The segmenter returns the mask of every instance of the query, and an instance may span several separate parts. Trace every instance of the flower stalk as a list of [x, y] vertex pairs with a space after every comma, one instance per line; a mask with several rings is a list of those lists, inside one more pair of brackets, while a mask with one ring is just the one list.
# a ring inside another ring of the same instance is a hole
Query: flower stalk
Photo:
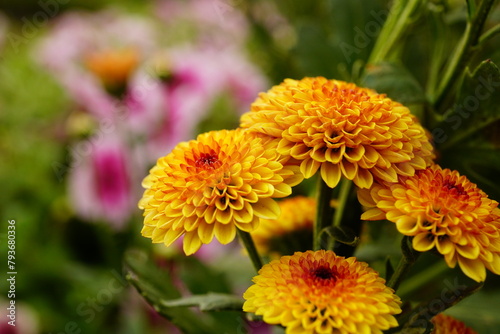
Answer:
[[237, 229], [237, 233], [240, 240], [243, 245], [247, 251], [248, 254], [257, 273], [262, 268], [263, 264], [262, 260], [259, 254], [258, 253], [250, 233]]
[[332, 224], [333, 216], [333, 211], [331, 207], [330, 203], [332, 196], [333, 189], [329, 187], [323, 179], [319, 177], [318, 181], [317, 194], [317, 208], [315, 222], [313, 228], [313, 250], [320, 250], [324, 244], [326, 247], [326, 240], [324, 240], [322, 230], [326, 228]]
[[401, 243], [402, 253], [403, 254], [397, 267], [396, 268], [394, 274], [390, 278], [387, 284], [387, 286], [397, 291], [398, 288], [402, 280], [419, 257], [419, 252], [414, 251], [411, 245], [411, 240], [409, 236], [404, 236]]

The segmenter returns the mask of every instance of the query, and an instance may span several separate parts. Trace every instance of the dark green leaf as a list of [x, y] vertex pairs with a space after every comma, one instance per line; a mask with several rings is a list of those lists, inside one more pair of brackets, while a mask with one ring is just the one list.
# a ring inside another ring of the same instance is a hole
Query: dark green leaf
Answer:
[[441, 149], [448, 149], [459, 145], [463, 142], [479, 135], [482, 129], [500, 119], [500, 72], [497, 66], [489, 60], [484, 61], [471, 73], [467, 70], [459, 91], [458, 97], [452, 111], [433, 129], [431, 129], [436, 145]]
[[217, 293], [209, 293], [204, 295], [196, 295], [173, 300], [163, 301], [162, 306], [169, 308], [174, 307], [187, 306], [185, 307], [195, 306], [199, 307], [201, 311], [215, 311], [228, 310], [241, 311], [244, 300], [240, 297], [234, 295]]
[[356, 245], [359, 241], [359, 237], [350, 229], [346, 226], [339, 227], [335, 226], [330, 226], [328, 227], [323, 229], [321, 233], [325, 233], [328, 235], [335, 241], [336, 241], [352, 246]]

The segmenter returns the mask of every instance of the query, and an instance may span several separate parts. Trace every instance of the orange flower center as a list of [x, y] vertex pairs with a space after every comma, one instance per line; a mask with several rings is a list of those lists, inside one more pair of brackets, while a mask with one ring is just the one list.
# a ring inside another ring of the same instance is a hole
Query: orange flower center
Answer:
[[311, 269], [311, 273], [314, 278], [322, 280], [335, 280], [336, 278], [336, 273], [330, 268], [325, 266], [321, 266], [312, 270]]
[[442, 189], [449, 194], [456, 197], [465, 196], [467, 196], [467, 193], [462, 185], [458, 185], [448, 179], [444, 181]]
[[218, 158], [217, 154], [214, 152], [210, 152], [212, 153], [201, 153], [197, 160], [195, 162], [195, 166], [200, 169], [207, 170], [213, 170], [221, 166], [221, 162]]

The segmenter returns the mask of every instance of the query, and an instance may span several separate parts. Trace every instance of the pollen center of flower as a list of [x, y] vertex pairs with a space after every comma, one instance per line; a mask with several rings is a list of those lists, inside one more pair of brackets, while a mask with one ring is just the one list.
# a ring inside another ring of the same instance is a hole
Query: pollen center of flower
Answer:
[[331, 280], [336, 278], [335, 272], [330, 268], [323, 266], [317, 268], [312, 270], [312, 274], [314, 278], [325, 280]]
[[443, 189], [447, 190], [450, 193], [454, 195], [459, 196], [467, 195], [467, 193], [463, 187], [462, 185], [458, 185], [448, 180], [446, 180], [443, 184]]
[[195, 161], [195, 164], [197, 168], [208, 169], [214, 169], [220, 166], [220, 161], [215, 153], [202, 153], [199, 158]]

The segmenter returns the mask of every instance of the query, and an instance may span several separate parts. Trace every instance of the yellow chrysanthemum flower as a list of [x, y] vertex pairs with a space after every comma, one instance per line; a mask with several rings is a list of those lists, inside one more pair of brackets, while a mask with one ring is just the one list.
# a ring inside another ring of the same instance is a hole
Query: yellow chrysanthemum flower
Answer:
[[[278, 201], [281, 211], [281, 215], [276, 219], [262, 219], [258, 228], [251, 233], [258, 251], [262, 254], [266, 254], [273, 258], [278, 258], [283, 255], [289, 255], [296, 251], [304, 251], [312, 248], [313, 226], [316, 213], [316, 199], [303, 196], [297, 196]], [[287, 253], [288, 249], [293, 249], [292, 252]]]
[[236, 228], [250, 233], [258, 226], [259, 218], [275, 219], [280, 215], [280, 208], [273, 198], [282, 198], [291, 194], [291, 186], [296, 185], [303, 179], [296, 165], [286, 163], [288, 158], [278, 154], [272, 141], [242, 129], [232, 130], [213, 131], [199, 135], [196, 140], [179, 143], [168, 156], [160, 158], [143, 182], [144, 194], [138, 205], [144, 211], [144, 226], [142, 230], [143, 236], [151, 238], [154, 243], [164, 243], [168, 246], [185, 233], [183, 248], [187, 255], [195, 253], [204, 244], [210, 243], [214, 236], [224, 245], [235, 239]]
[[412, 177], [405, 178], [396, 184], [374, 184], [371, 190], [359, 190], [358, 195], [361, 204], [369, 208], [361, 217], [365, 220], [377, 220], [386, 219], [395, 223], [399, 232], [405, 235], [413, 237], [412, 245], [415, 250], [423, 252], [435, 249], [442, 254], [449, 267], [454, 267], [457, 262], [464, 273], [471, 278], [477, 281], [484, 281], [486, 276], [485, 267], [496, 274], [500, 274], [500, 210], [496, 201], [489, 199], [487, 195], [464, 176], [459, 175], [457, 171], [443, 169], [436, 164], [425, 170], [419, 171]]
[[431, 334], [477, 334], [477, 332], [472, 329], [468, 327], [462, 322], [450, 316], [440, 313], [432, 318], [431, 322], [434, 324], [434, 329]]
[[354, 257], [346, 258], [338, 256], [332, 251], [319, 250], [319, 251], [296, 252], [293, 256], [286, 256], [264, 265], [253, 280], [255, 284], [249, 287], [243, 296], [246, 300], [243, 306], [244, 311], [262, 315], [265, 322], [271, 324], [280, 324], [286, 327], [286, 334], [343, 333], [382, 333], [382, 331], [398, 325], [394, 315], [401, 312], [400, 299], [393, 291], [385, 285], [385, 280], [365, 263], [357, 261]]
[[301, 161], [300, 170], [307, 179], [319, 170], [324, 181], [332, 188], [337, 185], [342, 175], [362, 188], [370, 188], [374, 178], [390, 182], [397, 182], [398, 175], [411, 176], [417, 170], [426, 168], [432, 161], [432, 147], [425, 131], [406, 107], [372, 90], [358, 87], [354, 84], [320, 77], [313, 78], [307, 77], [301, 80], [287, 79], [267, 92], [261, 94], [251, 107], [251, 111], [241, 117], [241, 126], [270, 136], [279, 141], [278, 152]]

